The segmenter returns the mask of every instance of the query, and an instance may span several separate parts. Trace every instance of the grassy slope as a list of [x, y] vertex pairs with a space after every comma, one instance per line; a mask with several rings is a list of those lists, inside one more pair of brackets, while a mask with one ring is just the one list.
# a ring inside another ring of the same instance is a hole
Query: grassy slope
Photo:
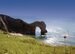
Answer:
[[[46, 45], [38, 41], [31, 37], [27, 36], [21, 37], [17, 36], [13, 36], [7, 37], [7, 35], [0, 33], [0, 54], [54, 54], [54, 47]], [[61, 47], [55, 47], [55, 53], [58, 54], [64, 54], [64, 47], [63, 46]], [[72, 53], [70, 54], [75, 54], [74, 51], [75, 53], [75, 47], [72, 47], [71, 50]], [[67, 50], [66, 50], [68, 54], [69, 54], [70, 50], [70, 47], [67, 47]]]

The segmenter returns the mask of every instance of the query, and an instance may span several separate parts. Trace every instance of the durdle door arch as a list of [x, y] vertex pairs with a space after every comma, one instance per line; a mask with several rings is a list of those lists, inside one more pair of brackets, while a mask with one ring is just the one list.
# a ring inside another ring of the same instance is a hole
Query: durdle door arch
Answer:
[[[29, 24], [20, 19], [16, 19], [11, 17], [7, 15], [0, 14], [0, 19], [1, 17], [2, 18], [4, 22], [7, 27], [7, 31], [13, 33], [11, 32], [18, 33], [31, 35], [35, 35], [35, 31], [36, 27], [39, 27], [41, 30], [41, 35], [44, 35], [46, 32], [47, 34], [46, 25], [43, 21], [36, 21], [32, 23]], [[1, 18], [0, 21], [0, 29], [4, 31], [6, 31], [4, 26], [3, 25], [2, 20], [1, 22]]]

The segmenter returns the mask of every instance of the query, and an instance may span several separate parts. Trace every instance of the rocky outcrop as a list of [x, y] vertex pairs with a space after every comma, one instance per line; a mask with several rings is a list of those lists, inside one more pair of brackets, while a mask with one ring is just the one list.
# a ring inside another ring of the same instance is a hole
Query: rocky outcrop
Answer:
[[[8, 32], [18, 33], [31, 35], [35, 35], [35, 29], [37, 25], [41, 30], [41, 35], [43, 35], [47, 32], [46, 28], [46, 24], [42, 21], [36, 21], [30, 24], [27, 23], [20, 19], [16, 19], [6, 15], [0, 14], [0, 18], [2, 18], [2, 19], [6, 25], [6, 26], [8, 30]], [[0, 21], [0, 29], [4, 31], [6, 31], [6, 30], [1, 20]]]

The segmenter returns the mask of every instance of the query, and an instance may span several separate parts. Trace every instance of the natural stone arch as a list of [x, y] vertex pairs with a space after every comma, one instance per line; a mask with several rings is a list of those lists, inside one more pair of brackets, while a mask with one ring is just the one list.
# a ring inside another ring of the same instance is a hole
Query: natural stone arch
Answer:
[[[45, 22], [41, 21], [36, 21], [30, 24], [27, 23], [20, 19], [15, 19], [11, 17], [6, 15], [0, 14], [1, 19], [2, 18], [6, 25], [7, 26], [8, 32], [13, 32], [18, 33], [31, 35], [35, 35], [35, 30], [37, 26], [41, 29], [41, 35], [45, 35], [43, 34], [47, 33], [46, 26]], [[0, 19], [0, 29], [5, 31], [1, 21]]]
[[33, 30], [32, 29], [32, 33], [36, 34], [33, 32], [35, 32], [35, 28], [38, 26], [41, 30], [41, 35], [45, 35], [46, 32], [47, 34], [46, 25], [43, 21], [36, 21], [30, 24], [31, 25]]

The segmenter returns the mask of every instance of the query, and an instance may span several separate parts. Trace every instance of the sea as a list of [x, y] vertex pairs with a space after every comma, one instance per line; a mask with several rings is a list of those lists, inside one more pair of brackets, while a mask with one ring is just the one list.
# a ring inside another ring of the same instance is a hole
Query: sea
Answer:
[[39, 38], [41, 36], [45, 38], [41, 39], [44, 43], [54, 46], [60, 46], [64, 45], [71, 46], [75, 46], [75, 36], [69, 35], [65, 37], [67, 38], [64, 38], [64, 35], [58, 34], [54, 34], [48, 33], [45, 35], [40, 35], [38, 32], [36, 35], [36, 38]]

